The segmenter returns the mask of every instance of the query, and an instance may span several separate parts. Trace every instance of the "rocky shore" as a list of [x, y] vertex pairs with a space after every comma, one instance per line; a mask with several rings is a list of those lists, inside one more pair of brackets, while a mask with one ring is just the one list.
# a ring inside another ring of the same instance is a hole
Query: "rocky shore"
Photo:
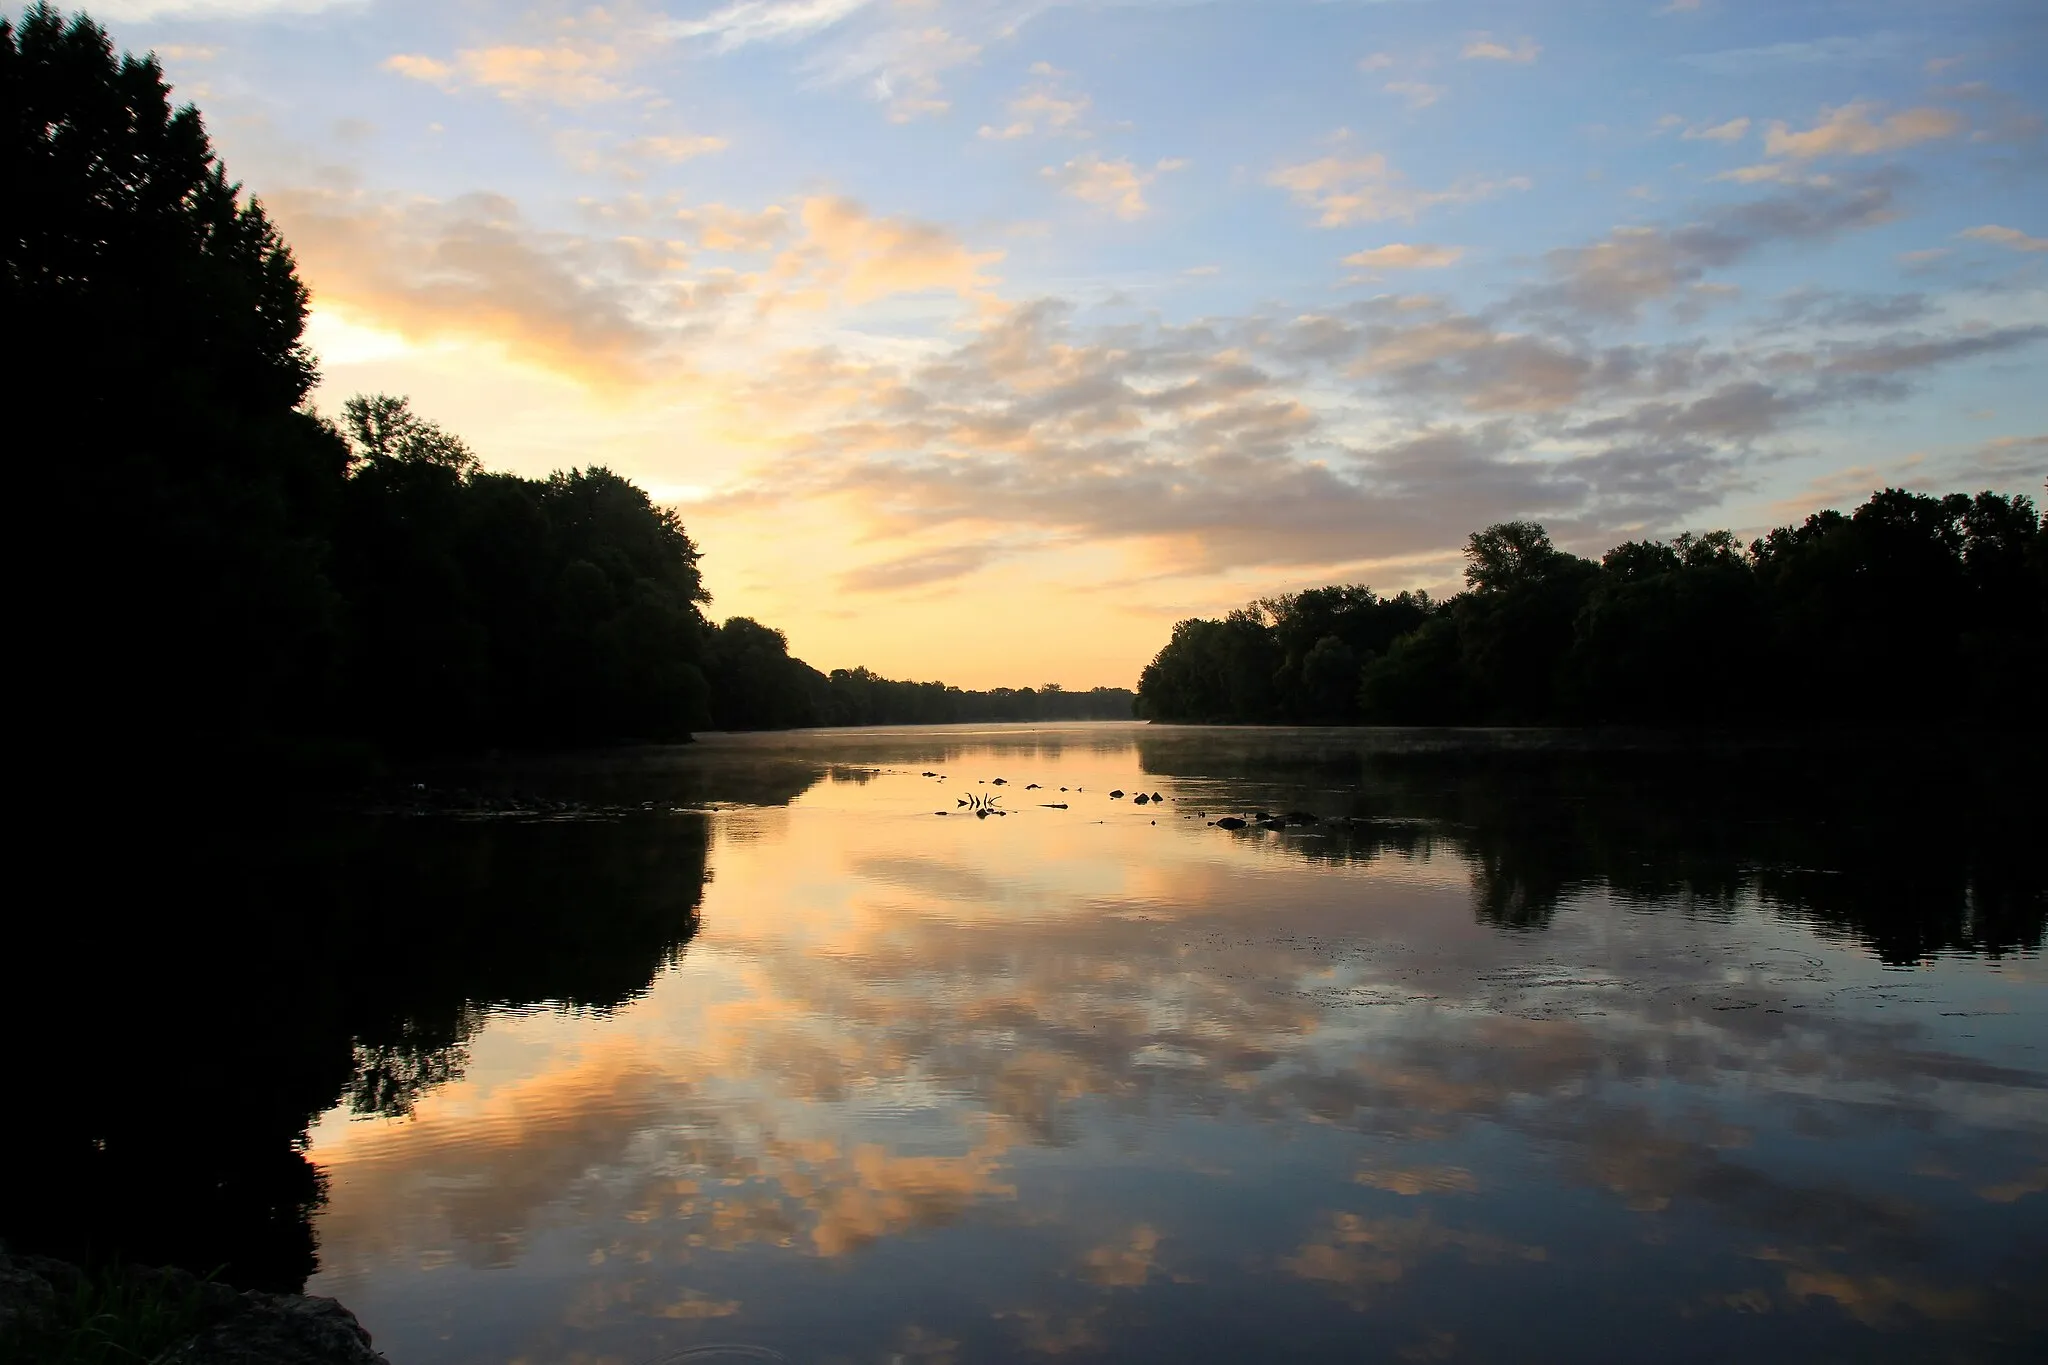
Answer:
[[65, 1261], [0, 1252], [0, 1358], [9, 1361], [146, 1361], [153, 1365], [389, 1365], [355, 1317], [335, 1299], [237, 1290], [170, 1268], [129, 1267], [117, 1272], [88, 1272]]

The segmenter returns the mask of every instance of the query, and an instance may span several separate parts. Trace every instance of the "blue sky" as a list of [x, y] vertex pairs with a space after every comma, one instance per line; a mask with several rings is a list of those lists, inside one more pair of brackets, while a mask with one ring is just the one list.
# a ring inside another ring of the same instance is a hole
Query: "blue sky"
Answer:
[[356, 390], [404, 392], [501, 468], [607, 463], [678, 505], [705, 548], [715, 612], [768, 619], [810, 660], [965, 683], [1129, 683], [1176, 618], [1323, 581], [1451, 588], [1465, 532], [1506, 517], [1534, 517], [1575, 550], [1717, 525], [1749, 532], [1888, 484], [2040, 493], [2048, 470], [2048, 10], [2037, 3], [1591, 3], [759, 0], [606, 6], [119, 0], [93, 10], [125, 48], [157, 50], [181, 95], [200, 103], [232, 172], [273, 210], [313, 287], [326, 408]]

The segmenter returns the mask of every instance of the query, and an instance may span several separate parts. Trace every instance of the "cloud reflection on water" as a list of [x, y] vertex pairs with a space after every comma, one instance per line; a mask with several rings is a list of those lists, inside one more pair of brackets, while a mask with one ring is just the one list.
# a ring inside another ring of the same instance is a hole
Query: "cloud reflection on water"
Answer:
[[[1356, 1357], [1355, 1315], [1370, 1314], [1386, 1353], [1512, 1354], [1518, 1313], [1537, 1300], [1587, 1313], [1619, 1294], [1630, 1310], [1611, 1327], [1622, 1355], [1683, 1330], [1718, 1349], [1807, 1339], [1908, 1356], [1939, 1329], [1993, 1359], [2042, 1330], [2039, 1201], [2048, 1130], [2039, 1052], [1991, 1011], [2039, 1020], [2042, 997], [2030, 963], [1955, 958], [1907, 975], [1885, 972], [1862, 947], [1771, 912], [1754, 891], [1654, 904], [1578, 883], [1534, 936], [1486, 914], [1483, 840], [1437, 823], [1361, 858], [1328, 856], [1343, 835], [1229, 836], [1187, 812], [1226, 800], [1228, 781], [1141, 774], [1129, 741], [950, 753], [950, 792], [1000, 776], [1087, 789], [1068, 813], [1025, 808], [1003, 821], [940, 820], [915, 740], [865, 781], [820, 783], [781, 809], [717, 814], [701, 933], [684, 959], [615, 1017], [498, 1016], [470, 1043], [470, 1067], [400, 1122], [322, 1122], [311, 1151], [331, 1181], [317, 1291], [341, 1295], [403, 1360], [478, 1359], [479, 1340], [435, 1341], [428, 1310], [490, 1321], [525, 1356], [636, 1359], [698, 1340], [759, 1340], [798, 1358], [884, 1359], [905, 1340], [968, 1360], [1042, 1355]], [[1156, 815], [1102, 795], [1141, 777], [1175, 797]], [[1921, 1172], [1959, 1152], [1971, 1181]], [[1489, 1309], [1446, 1316], [1447, 1295]]]

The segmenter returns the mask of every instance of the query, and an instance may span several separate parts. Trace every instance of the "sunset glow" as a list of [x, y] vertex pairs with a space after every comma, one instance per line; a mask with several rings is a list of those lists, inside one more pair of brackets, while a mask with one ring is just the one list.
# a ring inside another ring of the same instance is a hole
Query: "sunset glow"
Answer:
[[91, 8], [120, 48], [156, 50], [180, 98], [199, 103], [226, 164], [277, 220], [312, 290], [324, 412], [355, 392], [401, 392], [495, 467], [528, 474], [601, 462], [679, 507], [703, 551], [712, 614], [770, 621], [809, 662], [966, 685], [1130, 685], [1177, 620], [1313, 583], [1452, 588], [1465, 533], [1505, 518], [1540, 519], [1562, 546], [1592, 555], [1625, 538], [1725, 525], [1744, 535], [1884, 486], [2039, 493], [2048, 470], [2048, 158], [2039, 6], [2018, 0], [1522, 5], [1216, 0], [693, 0], [507, 7], [309, 0], [120, 0]]

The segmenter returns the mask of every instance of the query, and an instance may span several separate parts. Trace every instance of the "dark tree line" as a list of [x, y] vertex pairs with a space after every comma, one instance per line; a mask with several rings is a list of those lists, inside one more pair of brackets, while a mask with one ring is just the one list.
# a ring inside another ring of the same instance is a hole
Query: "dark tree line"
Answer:
[[789, 657], [781, 635], [750, 621], [707, 622], [697, 548], [674, 514], [608, 469], [570, 469], [539, 480], [486, 471], [462, 442], [388, 396], [354, 398], [335, 422], [306, 407], [318, 367], [302, 338], [309, 298], [289, 249], [258, 204], [229, 180], [194, 107], [175, 108], [155, 57], [118, 56], [101, 27], [36, 4], [16, 24], [0, 17], [0, 340], [13, 407], [19, 523], [11, 542], [26, 711], [57, 767], [82, 768], [89, 752], [184, 764], [305, 752], [309, 741], [440, 749], [687, 737], [694, 728], [1130, 714], [1130, 693], [977, 692], [817, 671]]
[[1222, 620], [1183, 620], [1140, 679], [1139, 712], [1151, 720], [1242, 723], [1784, 725], [2025, 721], [2048, 695], [2048, 525], [2025, 496], [1929, 496], [1886, 489], [1849, 514], [1825, 510], [1743, 546], [1727, 531], [1619, 545], [1596, 563], [1558, 549], [1538, 524], [1504, 522], [1469, 537], [1465, 592], [1438, 603], [1416, 593], [1383, 600], [1364, 587], [1329, 588], [1258, 602]]
[[747, 617], [730, 618], [711, 633], [707, 665], [711, 679], [713, 725], [733, 730], [809, 727], [1131, 719], [1136, 697], [1130, 689], [1101, 687], [1075, 693], [1053, 683], [1034, 688], [972, 690], [937, 682], [890, 680], [861, 667], [823, 672], [789, 654], [783, 633]]

